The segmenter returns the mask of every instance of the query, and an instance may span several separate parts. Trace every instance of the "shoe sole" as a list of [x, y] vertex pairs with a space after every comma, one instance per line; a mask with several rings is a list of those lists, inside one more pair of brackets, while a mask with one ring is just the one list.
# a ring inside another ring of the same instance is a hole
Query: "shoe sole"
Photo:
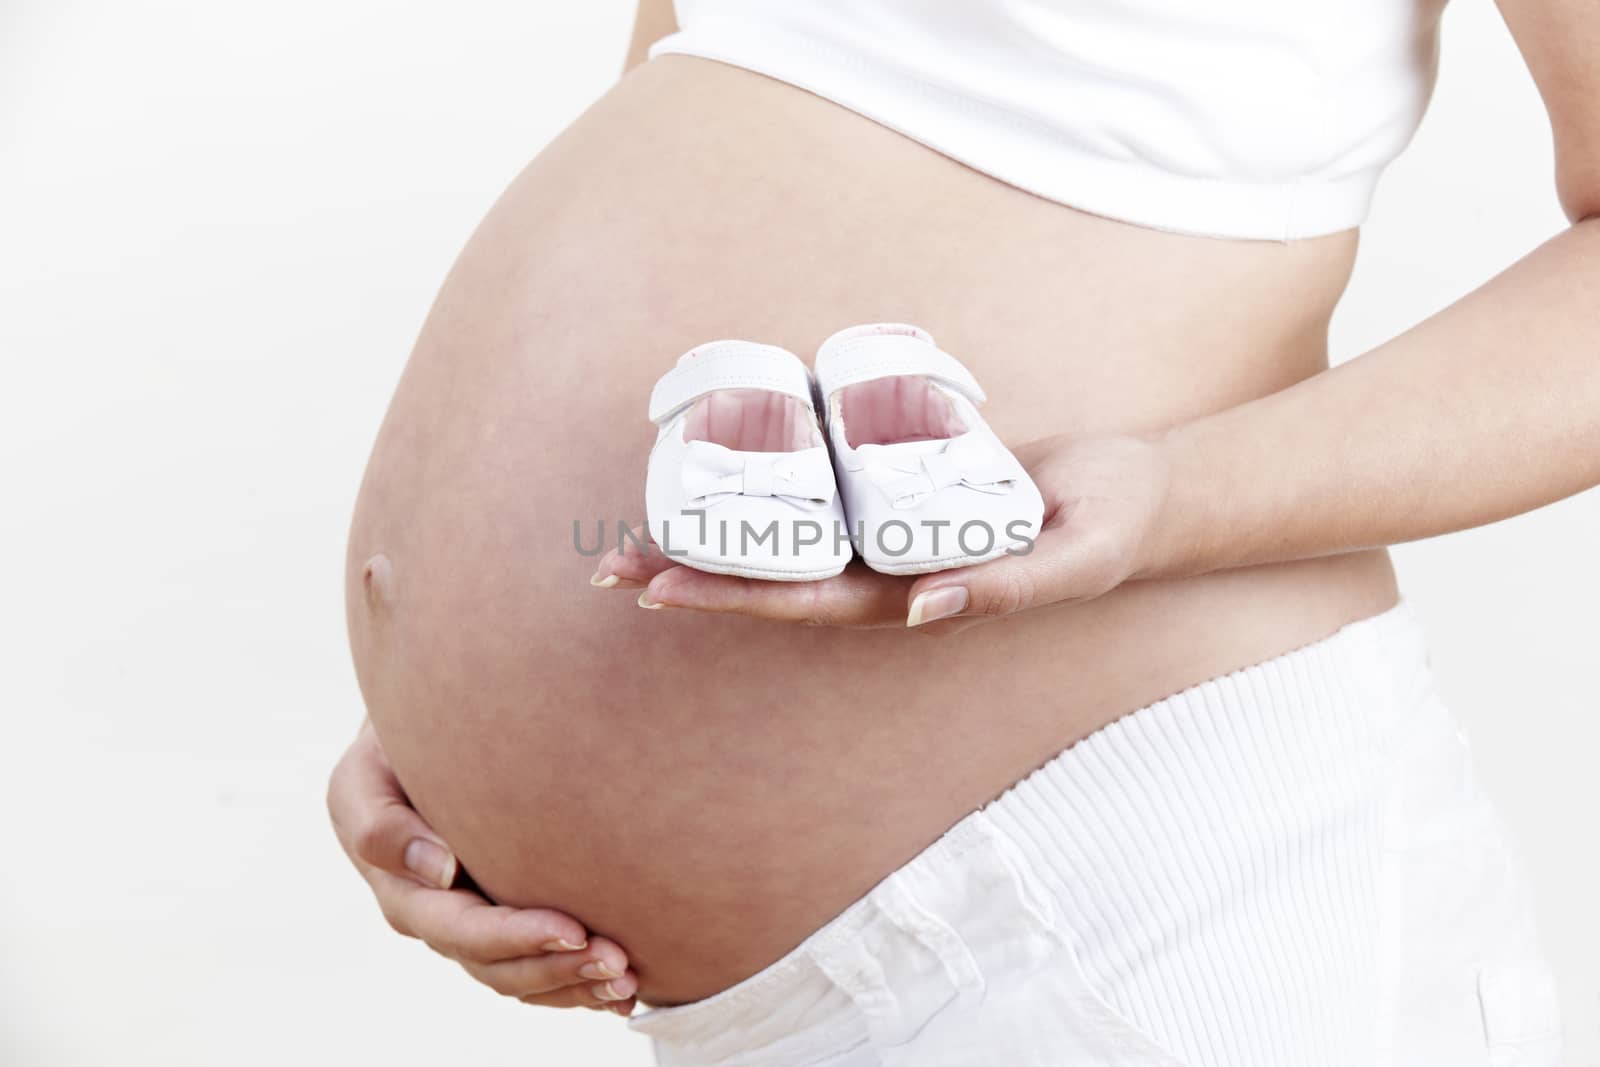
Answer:
[[867, 566], [877, 572], [893, 576], [905, 576], [965, 568], [996, 560], [1007, 554], [1009, 549], [1018, 546], [1006, 546], [986, 555], [978, 556], [960, 555], [928, 560], [922, 559], [897, 563], [879, 563], [863, 558]]
[[704, 572], [764, 581], [795, 582], [819, 581], [838, 576], [848, 565], [849, 561], [827, 569], [811, 571], [785, 571], [768, 569], [739, 564], [710, 562], [674, 556], [669, 558], [682, 565]]

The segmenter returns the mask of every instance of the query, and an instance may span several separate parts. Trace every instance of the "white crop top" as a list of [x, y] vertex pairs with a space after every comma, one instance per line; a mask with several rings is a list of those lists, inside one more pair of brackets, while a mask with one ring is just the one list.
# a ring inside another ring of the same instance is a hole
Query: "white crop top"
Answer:
[[658, 43], [650, 54], [687, 54], [725, 62], [790, 83], [849, 108], [986, 174], [1042, 197], [1113, 219], [1195, 235], [1282, 240], [1325, 234], [1357, 226], [1365, 219], [1379, 174], [1409, 142], [1427, 105], [1436, 72], [1438, 22], [1443, 0], [898, 0], [675, 0], [680, 31]]

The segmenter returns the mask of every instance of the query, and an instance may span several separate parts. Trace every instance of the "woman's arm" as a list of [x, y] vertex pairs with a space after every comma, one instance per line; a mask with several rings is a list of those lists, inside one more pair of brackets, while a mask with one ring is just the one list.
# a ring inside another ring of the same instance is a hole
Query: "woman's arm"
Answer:
[[657, 41], [677, 31], [673, 0], [640, 0], [635, 19], [633, 33], [623, 71], [629, 71], [647, 61], [649, 48]]
[[1136, 576], [1173, 576], [1397, 543], [1474, 526], [1521, 513], [1600, 483], [1600, 218], [1578, 223], [1454, 306], [1362, 357], [1269, 397], [1175, 428], [1164, 441], [1171, 464], [1168, 501]]
[[1546, 102], [1555, 136], [1558, 193], [1573, 226], [1464, 299], [1365, 356], [1275, 395], [1178, 428], [1169, 435], [1171, 499], [1143, 571], [1175, 575], [1395, 543], [1479, 525], [1524, 512], [1600, 483], [1600, 63], [1600, 7], [1585, 0], [1501, 0], [1501, 8]]
[[1047, 604], [1092, 598], [1131, 578], [1180, 576], [1391, 544], [1474, 526], [1535, 508], [1600, 483], [1600, 63], [1600, 7], [1587, 0], [1501, 0], [1502, 9], [1546, 101], [1556, 139], [1558, 193], [1574, 226], [1456, 304], [1356, 360], [1272, 395], [1147, 438], [1051, 439], [1018, 450], [1047, 499], [1046, 526], [1031, 554], [911, 580], [851, 568], [834, 580], [787, 587], [689, 571], [655, 555], [612, 554], [602, 560], [597, 579], [608, 585], [648, 585], [641, 603], [837, 625], [920, 625], [962, 615], [933, 629], [937, 632]]

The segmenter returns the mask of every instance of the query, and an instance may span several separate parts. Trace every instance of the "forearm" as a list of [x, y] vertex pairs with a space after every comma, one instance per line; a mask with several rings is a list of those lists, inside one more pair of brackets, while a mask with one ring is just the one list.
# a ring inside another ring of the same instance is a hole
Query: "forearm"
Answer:
[[649, 48], [657, 41], [677, 31], [676, 17], [672, 0], [640, 0], [636, 15], [632, 36], [624, 68], [626, 72], [647, 61]]
[[1276, 394], [1175, 428], [1163, 438], [1172, 476], [1161, 522], [1144, 553], [1142, 576], [1171, 576], [1322, 555], [1412, 540], [1490, 522], [1541, 506], [1600, 483], [1600, 221], [1590, 219], [1571, 228], [1456, 304], [1368, 354]]

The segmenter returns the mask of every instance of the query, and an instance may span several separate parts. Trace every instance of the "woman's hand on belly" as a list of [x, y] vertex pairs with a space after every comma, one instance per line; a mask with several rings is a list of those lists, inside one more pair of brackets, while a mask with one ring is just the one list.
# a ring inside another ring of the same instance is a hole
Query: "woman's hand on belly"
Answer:
[[1044, 525], [1031, 551], [973, 567], [914, 577], [884, 575], [855, 564], [835, 578], [809, 583], [764, 582], [704, 572], [681, 565], [647, 543], [644, 550], [626, 540], [601, 560], [593, 583], [606, 588], [644, 588], [640, 605], [740, 614], [773, 620], [850, 627], [913, 626], [934, 634], [958, 632], [982, 621], [1048, 605], [1092, 600], [1139, 574], [1160, 569], [1159, 562], [1145, 558], [1167, 494], [1169, 460], [1159, 439], [1151, 437], [1115, 436], [1095, 438], [1052, 437], [1015, 449], [1046, 500]]
[[549, 909], [519, 909], [494, 905], [475, 892], [453, 887], [459, 873], [453, 854], [408, 802], [369, 722], [365, 724], [330, 776], [328, 810], [341, 845], [370, 886], [388, 923], [399, 933], [422, 940], [436, 952], [461, 964], [472, 977], [497, 992], [535, 1006], [605, 1008], [625, 1017], [632, 1012], [637, 981], [620, 946], [606, 938], [590, 937], [584, 927], [571, 917]]

